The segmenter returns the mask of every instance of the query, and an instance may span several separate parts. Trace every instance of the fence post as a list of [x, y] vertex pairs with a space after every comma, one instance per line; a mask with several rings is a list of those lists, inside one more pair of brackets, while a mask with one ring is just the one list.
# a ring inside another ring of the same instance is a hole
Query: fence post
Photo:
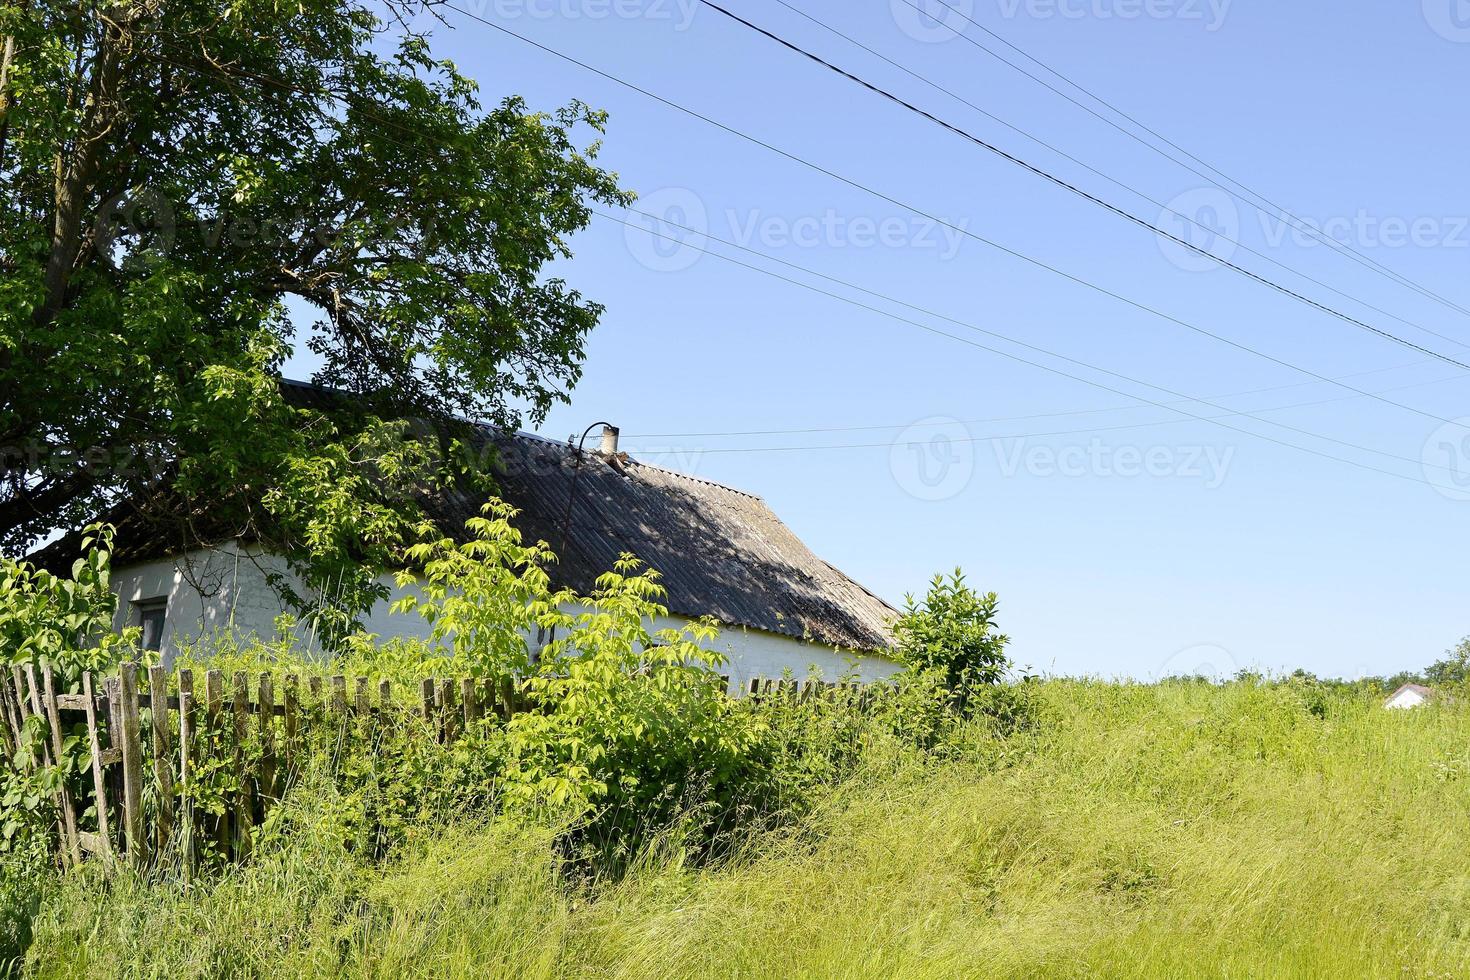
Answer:
[[92, 673], [88, 671], [83, 673], [83, 691], [85, 699], [85, 710], [92, 764], [92, 773], [95, 799], [94, 806], [96, 812], [101, 849], [104, 856], [112, 855], [112, 844], [110, 832], [108, 795], [106, 789], [98, 726], [96, 715]]
[[267, 806], [267, 801], [277, 799], [276, 786], [276, 766], [274, 732], [274, 720], [275, 700], [272, 677], [269, 672], [261, 672], [258, 683], [258, 725], [261, 743], [261, 755], [259, 781], [259, 793], [262, 798], [262, 807]]
[[286, 777], [289, 781], [289, 769], [294, 763], [298, 747], [297, 743], [298, 727], [298, 701], [299, 679], [296, 674], [286, 676], [284, 699], [284, 727], [286, 760], [288, 772]]
[[167, 673], [164, 667], [156, 665], [148, 669], [152, 737], [153, 763], [158, 795], [158, 821], [155, 838], [156, 854], [161, 859], [169, 843], [174, 821], [174, 800], [170, 738]]
[[[63, 734], [56, 699], [53, 669], [49, 661], [44, 661], [42, 668], [46, 714], [51, 733], [54, 758], [58, 768], [63, 764]], [[64, 843], [74, 864], [79, 864], [81, 859], [78, 835], [76, 814], [69, 788], [62, 782], [58, 796], [60, 800]]]
[[504, 720], [509, 723], [516, 713], [517, 709], [516, 698], [516, 686], [514, 676], [507, 675], [500, 680], [500, 692], [503, 705]]
[[438, 692], [439, 724], [442, 742], [446, 745], [454, 741], [456, 734], [454, 703], [453, 695], [454, 687], [452, 680], [446, 678], [440, 680]]
[[124, 822], [128, 860], [136, 866], [141, 865], [145, 857], [146, 847], [143, 830], [143, 818], [141, 794], [142, 767], [137, 679], [137, 664], [129, 662], [120, 666], [118, 692], [121, 715], [120, 729], [114, 737], [121, 736], [121, 750], [123, 769]]
[[[27, 682], [22, 692], [23, 717], [27, 714], [47, 720], [47, 715], [43, 707], [35, 671], [33, 665], [27, 663], [24, 667], [24, 676]], [[64, 865], [69, 865], [71, 850], [60, 793], [52, 794], [57, 810], [56, 820], [58, 836], [58, 851]], [[43, 737], [41, 741], [41, 765], [48, 768], [53, 765], [50, 743]]]
[[0, 704], [3, 708], [6, 726], [13, 736], [13, 744], [15, 751], [19, 750], [22, 739], [22, 732], [19, 717], [13, 710], [13, 699], [10, 694], [10, 688], [8, 684], [3, 683], [3, 675], [0, 675]]
[[193, 731], [193, 689], [192, 672], [180, 671], [179, 718], [179, 766], [181, 809], [181, 859], [186, 879], [191, 878], [196, 860], [195, 840], [196, 826], [193, 804], [191, 778], [191, 747]]
[[239, 787], [235, 806], [236, 856], [240, 858], [247, 857], [251, 849], [252, 803], [252, 784], [245, 747], [249, 734], [249, 692], [247, 675], [242, 670], [234, 674], [233, 712], [235, 743], [235, 766]]
[[462, 678], [461, 687], [461, 696], [466, 732], [480, 719], [480, 706], [477, 687], [474, 678]]
[[334, 714], [345, 715], [347, 706], [346, 693], [346, 678], [342, 675], [335, 675], [331, 677], [332, 693], [332, 702], [331, 707]]
[[493, 677], [484, 677], [481, 682], [479, 697], [480, 708], [482, 717], [488, 713], [499, 714], [500, 709], [498, 704], [496, 683]]
[[[223, 691], [223, 676], [220, 670], [212, 669], [206, 672], [205, 705], [206, 726], [208, 734], [204, 746], [217, 746], [219, 750], [223, 749], [223, 727], [222, 713]], [[214, 840], [222, 859], [229, 855], [231, 837], [229, 811], [227, 807], [223, 807], [213, 820]]]
[[426, 725], [432, 726], [434, 719], [434, 683], [432, 679], [425, 678], [420, 681], [420, 690], [422, 714]]

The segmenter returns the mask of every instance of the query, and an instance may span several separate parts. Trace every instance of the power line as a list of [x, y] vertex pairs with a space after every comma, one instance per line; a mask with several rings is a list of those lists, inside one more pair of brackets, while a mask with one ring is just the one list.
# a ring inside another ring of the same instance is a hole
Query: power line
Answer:
[[1161, 236], [1190, 251], [1212, 260], [1245, 277], [1310, 307], [1382, 338], [1468, 371], [1470, 364], [1433, 350], [1318, 301], [1234, 262], [1220, 257], [1185, 239], [1159, 228], [1147, 220], [1023, 159], [782, 37], [745, 19], [710, 0], [700, 0], [704, 5], [743, 26], [962, 138], [1156, 235]]
[[1163, 320], [1320, 381], [1327, 382], [1388, 405], [1439, 422], [1449, 422], [1446, 418], [1363, 391], [1218, 334], [1064, 270], [946, 220], [941, 217], [746, 133], [642, 87], [461, 8], [447, 1], [445, 7], [566, 62], [809, 169], [1013, 257]]
[[[958, 37], [1086, 112], [1148, 149], [1194, 174], [1230, 196], [1243, 201], [1264, 215], [1269, 208], [1286, 218], [1293, 228], [1304, 232], [1348, 258], [1423, 296], [1462, 314], [1470, 315], [1469, 309], [1396, 272], [1347, 244], [1339, 242], [1285, 208], [1275, 203], [1176, 144], [1111, 103], [1027, 53], [1014, 44], [943, 0], [931, 0], [1003, 44], [1131, 123], [1205, 168], [1244, 193], [1230, 191], [1213, 178], [1163, 150], [989, 48], [964, 32], [946, 23], [944, 27]], [[936, 19], [912, 0], [901, 1], [922, 15]]]
[[[1099, 382], [1072, 374], [984, 344], [943, 331], [933, 327], [851, 299], [756, 266], [751, 265], [713, 251], [697, 247], [651, 230], [639, 227], [616, 217], [593, 210], [594, 214], [658, 237], [675, 241], [682, 246], [694, 248], [699, 251], [754, 271], [855, 306], [911, 325], [931, 333], [951, 339], [1048, 372], [1064, 377], [1150, 405], [1168, 410], [1184, 416], [1188, 420], [1207, 421], [1225, 429], [1260, 439], [1287, 448], [1292, 449], [1322, 458], [1332, 460], [1397, 478], [1428, 485], [1426, 481], [1420, 480], [1353, 460], [1337, 456], [1304, 446], [1300, 446], [1247, 429], [1243, 429], [1229, 425], [1209, 416], [1199, 416], [1175, 407], [1167, 403], [1154, 401], [1135, 394], [1118, 389]], [[990, 334], [1008, 342], [1099, 371], [1145, 387], [1151, 388], [1182, 398], [1187, 402], [1198, 402], [1226, 412], [1225, 418], [1234, 415], [1244, 416], [1308, 436], [1339, 444], [1349, 448], [1406, 462], [1421, 462], [1389, 453], [1300, 429], [1267, 419], [1263, 419], [1244, 412], [1230, 412], [1222, 406], [1214, 405], [1205, 400], [1182, 395], [1178, 392], [1136, 379], [1059, 354], [992, 332], [971, 324], [967, 324], [956, 320], [955, 322], [982, 333]], [[503, 32], [595, 73], [648, 96], [662, 103], [701, 119], [716, 127], [753, 142], [781, 155], [810, 167], [851, 185], [857, 187], [932, 220], [938, 220], [919, 211], [860, 185], [841, 176], [824, 170], [816, 165], [726, 126], [686, 108], [601, 71], [521, 36], [513, 32], [471, 14], [465, 14], [473, 19], [479, 20]], [[354, 108], [345, 98], [334, 93], [307, 90], [278, 79], [274, 79], [250, 73], [235, 74], [225, 70], [223, 66], [215, 66], [215, 70], [230, 77], [256, 82], [258, 84], [272, 84], [304, 94], [321, 95], [329, 99]], [[816, 272], [770, 256], [763, 256], [768, 259], [801, 269], [807, 273], [841, 283], [853, 289], [871, 293], [872, 291]], [[910, 307], [944, 319], [952, 319], [940, 314], [927, 311], [892, 297], [885, 297], [875, 294], [894, 303]], [[392, 127], [409, 132], [402, 125], [370, 112], [363, 113]], [[1370, 392], [1362, 392], [1344, 385], [1340, 381], [1313, 375], [1320, 380], [1330, 382], [1346, 388], [1359, 394], [1375, 397]], [[179, 67], [198, 72], [196, 66], [172, 62]], [[1003, 246], [995, 245], [978, 236], [970, 235], [1005, 251], [1012, 252]], [[1423, 463], [1423, 465], [1455, 472], [1452, 468]], [[1093, 288], [1108, 292], [1101, 287], [1097, 287], [1082, 280], [1075, 280]], [[1421, 414], [1427, 414], [1406, 406], [1399, 407]], [[445, 5], [461, 13], [467, 13], [450, 4]], [[1042, 264], [1037, 261], [1011, 252], [1036, 264]], [[1076, 279], [1066, 273], [1053, 270], [1070, 279]], [[657, 220], [665, 220], [640, 212], [636, 212]], [[724, 243], [737, 248], [745, 248], [734, 243]], [[1133, 305], [1140, 305], [1121, 297], [1117, 297]], [[1392, 406], [1399, 403], [1386, 402]], [[363, 111], [360, 106], [355, 106], [359, 111]], [[1303, 369], [1296, 369], [1311, 374]], [[398, 144], [407, 147], [407, 144]], [[1157, 314], [1166, 317], [1166, 314]]]
[[[665, 217], [661, 217], [629, 207], [629, 210], [646, 218], [686, 232], [711, 238], [725, 245], [865, 294], [962, 327], [995, 336], [1028, 347], [1025, 342], [993, 333], [964, 320], [872, 290], [852, 282], [828, 275], [786, 260], [684, 225]], [[1241, 348], [1273, 362], [1293, 369], [1318, 381], [1331, 384], [1360, 397], [1365, 397], [1443, 423], [1451, 420], [1412, 407], [1347, 383], [1343, 380], [1322, 375], [1220, 337], [1200, 328], [1190, 327], [1207, 335]], [[1189, 397], [1189, 401], [1199, 400]]]
[[[781, 435], [823, 434], [898, 430], [954, 424], [989, 424], [1102, 414], [1136, 410], [1139, 406], [1130, 405], [1013, 416], [888, 424], [730, 431], [626, 433], [627, 438], [641, 439], [664, 438], [718, 438]], [[1359, 397], [1352, 394], [1335, 397], [1255, 409], [1254, 412], [1272, 412], [1337, 403]], [[1273, 386], [1205, 397], [1210, 401], [1313, 385], [1317, 382], [1302, 382], [1289, 385]], [[1462, 380], [1462, 375], [1390, 387], [1379, 391], [1394, 391], [1428, 386]], [[1405, 365], [1358, 372], [1351, 377], [1402, 369]], [[1169, 404], [1187, 404], [1197, 400], [1190, 398]], [[1166, 424], [1160, 423], [1136, 423], [1140, 425]], [[1168, 420], [1169, 425], [1182, 420]], [[1095, 431], [1084, 428], [1078, 432]]]
[[1162, 212], [1219, 238], [1309, 282], [1384, 316], [1450, 343], [1469, 349], [1470, 344], [1431, 329], [1337, 288], [1237, 239], [1202, 224], [1195, 219], [1174, 210], [1145, 192], [1102, 171], [1051, 143], [989, 111], [951, 89], [885, 55], [868, 45], [784, 0], [774, 0], [781, 6], [915, 79], [961, 103], [983, 116], [1101, 178], [1159, 208]]
[[[1162, 426], [1186, 424], [1195, 419], [1183, 418], [1106, 426], [1036, 432], [995, 434], [979, 436], [948, 437], [951, 442], [974, 443], [1090, 434], [1132, 430]], [[891, 448], [897, 443], [888, 441], [884, 442], [783, 446], [693, 448], [685, 451], [702, 455], [854, 450], [858, 449]], [[1228, 413], [1218, 416], [1201, 416], [1202, 420], [1208, 421], [1237, 416], [1242, 413]]]
[[[1433, 486], [1426, 481], [1282, 440], [1251, 430], [1229, 425], [1215, 417], [1196, 415], [1166, 402], [1157, 401], [1014, 354], [850, 298], [714, 251], [696, 246], [594, 209], [593, 214], [759, 273], [929, 332], [1065, 378], [1182, 415], [1189, 419], [1208, 422], [1220, 427], [1291, 449], [1413, 482]], [[1318, 439], [1360, 451], [1418, 465], [1459, 473], [1452, 467], [1446, 467], [1345, 441], [1256, 416], [1248, 412], [1234, 412], [1201, 398], [1194, 398], [1169, 389], [1122, 374], [972, 325], [966, 325], [971, 329], [1035, 351], [1146, 387], [1223, 411], [1228, 415], [1239, 415]]]

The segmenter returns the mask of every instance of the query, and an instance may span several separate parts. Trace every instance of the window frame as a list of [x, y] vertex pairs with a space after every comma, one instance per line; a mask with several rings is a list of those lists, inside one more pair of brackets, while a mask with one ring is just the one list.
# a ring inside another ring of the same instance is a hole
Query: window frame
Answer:
[[[144, 632], [140, 638], [140, 648], [161, 653], [167, 624], [168, 600], [166, 595], [133, 601], [132, 605], [136, 611], [135, 624]], [[148, 645], [148, 620], [156, 614], [157, 618], [157, 634], [154, 638], [156, 645]]]

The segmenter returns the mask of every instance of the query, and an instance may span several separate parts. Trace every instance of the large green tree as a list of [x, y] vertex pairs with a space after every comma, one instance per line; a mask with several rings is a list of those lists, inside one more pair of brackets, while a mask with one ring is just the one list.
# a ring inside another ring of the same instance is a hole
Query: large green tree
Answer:
[[[0, 0], [0, 437], [8, 477], [0, 493], [0, 548], [12, 553], [167, 481], [171, 504], [150, 517], [181, 546], [227, 529], [288, 553], [312, 590], [347, 611], [364, 601], [362, 567], [390, 556], [411, 513], [396, 479], [414, 455], [382, 420], [463, 416], [512, 426], [524, 412], [537, 421], [578, 379], [584, 339], [602, 310], [547, 270], [589, 218], [589, 203], [626, 201], [614, 178], [594, 163], [604, 115], [578, 103], [541, 115], [513, 97], [485, 107], [473, 82], [431, 54], [427, 40], [402, 28], [417, 10], [396, 0], [365, 5], [344, 0]], [[315, 380], [362, 396], [351, 401], [293, 404], [283, 398], [278, 375], [293, 342], [317, 353], [323, 366]]]

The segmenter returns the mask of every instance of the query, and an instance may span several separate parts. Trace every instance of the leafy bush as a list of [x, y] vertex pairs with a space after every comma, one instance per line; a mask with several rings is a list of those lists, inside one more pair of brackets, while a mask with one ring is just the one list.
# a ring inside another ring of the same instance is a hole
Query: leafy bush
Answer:
[[[69, 579], [23, 561], [0, 558], [0, 682], [10, 687], [12, 668], [32, 671], [39, 681], [44, 664], [51, 667], [57, 692], [79, 692], [84, 671], [102, 672], [137, 654], [137, 628], [112, 631], [118, 597], [109, 589], [112, 528], [103, 524], [88, 527], [82, 542], [85, 554], [74, 563]], [[7, 765], [0, 766], [0, 853], [29, 863], [44, 859], [51, 846], [50, 836], [56, 820], [55, 796], [65, 784], [75, 793], [81, 788], [87, 764], [83, 724], [77, 722], [63, 736], [61, 758], [51, 759], [50, 729], [44, 718], [34, 714], [25, 721]]]
[[968, 587], [961, 571], [957, 569], [947, 578], [941, 575], [934, 578], [924, 599], [916, 602], [911, 594], [905, 597], [905, 612], [896, 622], [894, 630], [901, 659], [916, 671], [940, 671], [947, 688], [957, 693], [1000, 682], [1011, 664], [1004, 651], [1010, 639], [996, 630], [994, 620], [999, 606], [996, 593], [980, 594]]

